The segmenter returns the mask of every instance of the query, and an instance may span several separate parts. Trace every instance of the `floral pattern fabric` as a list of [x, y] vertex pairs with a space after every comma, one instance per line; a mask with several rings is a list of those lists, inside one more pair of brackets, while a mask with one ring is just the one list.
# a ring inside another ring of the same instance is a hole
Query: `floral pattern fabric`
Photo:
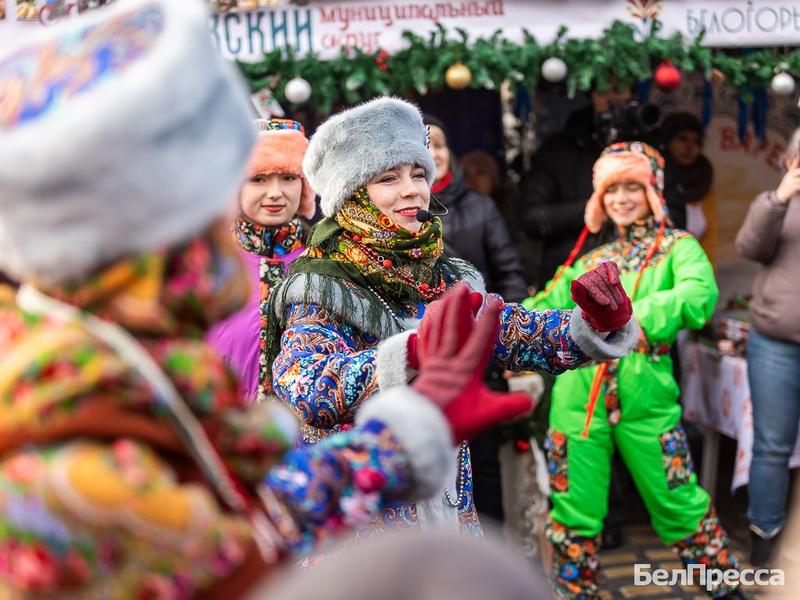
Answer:
[[694, 470], [690, 454], [688, 441], [685, 431], [682, 426], [678, 426], [660, 435], [659, 439], [662, 449], [662, 459], [668, 488], [672, 489], [690, 481], [690, 477]]
[[606, 410], [607, 422], [611, 425], [615, 425], [619, 423], [621, 418], [621, 410], [619, 398], [619, 383], [618, 378], [619, 360], [608, 361], [608, 366], [603, 376], [603, 381], [605, 385], [605, 391], [604, 402]]
[[562, 599], [588, 600], [597, 598], [600, 584], [600, 566], [597, 552], [600, 544], [600, 536], [591, 538], [582, 536], [560, 524], [550, 519], [545, 527], [545, 534], [552, 545], [553, 551], [551, 578], [556, 598]]
[[248, 524], [240, 518], [221, 514], [212, 493], [203, 487], [177, 484], [174, 471], [147, 446], [125, 438], [109, 443], [73, 442], [21, 451], [0, 462], [0, 590], [10, 591], [111, 598], [151, 597], [189, 599], [200, 587], [227, 576], [243, 561], [250, 547]]
[[261, 402], [272, 392], [268, 374], [269, 370], [267, 355], [267, 330], [269, 319], [269, 297], [271, 289], [285, 277], [289, 260], [304, 248], [303, 241], [305, 234], [305, 228], [302, 221], [296, 218], [281, 227], [268, 227], [255, 223], [240, 214], [235, 223], [233, 230], [237, 241], [244, 250], [259, 257], [259, 312], [258, 397]]
[[[384, 215], [370, 199], [365, 188], [356, 191], [353, 198], [347, 202], [337, 214], [336, 219], [340, 226], [352, 235], [339, 237], [339, 256], [334, 258], [340, 260], [354, 260], [352, 253], [355, 241], [385, 256], [392, 256], [423, 263], [431, 266], [443, 253], [442, 223], [438, 218], [425, 223], [419, 233], [412, 233], [399, 226]], [[362, 260], [357, 260], [359, 268], [367, 267]]]
[[[210, 485], [198, 477], [196, 465], [145, 381], [134, 368], [79, 323], [22, 311], [6, 302], [0, 306], [0, 595], [54, 594], [61, 598], [189, 598], [206, 585], [230, 577], [254, 548], [249, 521], [220, 507]], [[408, 459], [389, 430], [377, 422], [354, 428], [344, 437], [334, 437], [316, 447], [297, 450], [278, 466], [285, 453], [296, 445], [296, 420], [285, 408], [273, 403], [247, 407], [237, 381], [220, 356], [202, 341], [204, 326], [237, 307], [246, 290], [225, 257], [239, 257], [235, 244], [225, 228], [196, 238], [176, 252], [149, 254], [113, 265], [84, 284], [47, 292], [130, 331], [165, 373], [208, 434], [229, 470], [254, 497], [256, 488], [268, 490], [279, 502], [297, 535], [286, 539], [297, 551], [326, 540], [337, 526], [360, 522], [366, 513], [404, 496], [412, 484]]]
[[555, 492], [559, 492], [564, 493], [569, 491], [568, 466], [567, 448], [568, 440], [565, 434], [550, 428], [547, 433], [544, 445], [546, 453], [549, 479], [551, 489]]
[[[293, 408], [303, 422], [302, 434], [305, 443], [316, 443], [330, 433], [348, 428], [360, 404], [377, 392], [376, 358], [378, 338], [367, 334], [316, 304], [292, 304], [287, 308], [286, 325], [281, 342], [281, 351], [273, 365], [273, 387], [277, 395]], [[570, 311], [527, 311], [518, 305], [506, 304], [502, 312], [500, 335], [495, 351], [495, 360], [508, 369], [518, 371], [542, 369], [557, 373], [588, 360], [569, 334]], [[413, 506], [395, 505], [386, 510], [371, 531], [368, 526], [359, 534], [366, 537], [386, 528], [416, 527], [417, 517]], [[466, 488], [459, 506], [459, 518], [463, 528], [476, 533], [480, 531], [472, 497], [471, 466], [465, 476]], [[424, 314], [425, 304], [411, 308], [404, 316]]]
[[[730, 569], [738, 570], [740, 566], [737, 560], [730, 551], [730, 541], [719, 520], [716, 510], [712, 507], [700, 522], [696, 531], [674, 545], [684, 564], [688, 566], [695, 565], [704, 565], [708, 571], [713, 569], [723, 571]], [[737, 585], [731, 586], [721, 582], [718, 586], [710, 591], [710, 595], [717, 598], [724, 597], [736, 589]]]
[[338, 276], [348, 279], [362, 287], [370, 287], [396, 307], [410, 300], [417, 301], [423, 298], [420, 288], [424, 285], [425, 297], [432, 299], [441, 294], [446, 287], [448, 261], [442, 257], [443, 251], [442, 225], [440, 219], [435, 218], [425, 223], [419, 232], [412, 233], [394, 223], [371, 202], [365, 188], [361, 188], [342, 207], [334, 218], [323, 219], [314, 229], [308, 243], [308, 250], [293, 266], [292, 273], [304, 272]]
[[[276, 394], [293, 408], [304, 423], [318, 429], [334, 429], [337, 425], [351, 422], [359, 404], [377, 391], [376, 356], [379, 339], [364, 332], [317, 305], [292, 304], [287, 308], [286, 325], [281, 342], [281, 351], [273, 365], [273, 384]], [[506, 304], [501, 314], [501, 327], [494, 354], [495, 362], [507, 369], [516, 372], [538, 369], [558, 373], [586, 362], [587, 358], [569, 334], [570, 311], [528, 311], [515, 304]], [[423, 305], [415, 309], [420, 319], [424, 313]]]
[[[70, 99], [95, 89], [117, 74], [134, 67], [141, 58], [157, 48], [165, 25], [166, 16], [156, 4], [121, 14], [102, 23], [85, 27], [68, 36], [60, 36], [46, 43], [31, 47], [24, 47], [0, 63], [0, 96], [4, 98], [4, 107], [0, 119], [0, 130], [6, 130], [19, 123], [24, 123], [61, 107]], [[19, 93], [22, 89], [29, 90], [30, 94]]]
[[357, 529], [368, 524], [390, 500], [400, 499], [412, 489], [411, 471], [407, 458], [391, 431], [380, 421], [369, 421], [362, 426], [329, 438], [322, 443], [295, 451], [287, 455], [281, 465], [272, 470], [266, 478], [266, 482], [289, 507], [298, 522], [307, 524], [298, 539], [292, 541], [296, 550], [303, 551], [319, 547], [321, 539], [341, 531]]
[[[569, 334], [569, 326], [572, 316], [571, 310], [559, 310], [530, 311], [515, 303], [504, 303], [500, 318], [500, 328], [493, 358], [494, 362], [505, 369], [515, 373], [535, 370], [547, 372], [554, 375], [562, 373], [566, 370], [575, 368], [588, 361], [587, 357]], [[501, 297], [493, 294], [489, 296], [502, 302]]]
[[305, 426], [303, 430], [304, 439], [309, 442], [318, 441], [320, 433], [316, 430], [334, 430], [339, 425], [352, 422], [357, 408], [364, 399], [378, 391], [375, 369], [375, 361], [378, 339], [362, 332], [316, 305], [293, 304], [288, 311], [287, 328], [282, 337], [282, 350], [273, 366], [273, 383], [275, 391], [280, 398], [289, 402]]
[[[648, 252], [655, 242], [658, 234], [658, 227], [651, 216], [647, 219], [633, 224], [622, 231], [616, 239], [590, 252], [581, 259], [587, 271], [605, 262], [612, 261], [616, 263], [619, 268], [620, 272], [636, 272], [640, 271], [645, 262]], [[685, 231], [667, 228], [664, 233], [654, 254], [648, 263], [648, 268], [654, 267], [668, 254], [676, 242], [689, 234]]]
[[[210, 491], [199, 485], [177, 483], [175, 470], [149, 447], [134, 440], [121, 438], [109, 444], [74, 442], [48, 447], [27, 449], [0, 463], [0, 591], [12, 589], [46, 593], [61, 592], [112, 598], [149, 597], [188, 599], [202, 586], [231, 575], [251, 550], [250, 525], [245, 519], [222, 512]], [[340, 533], [365, 524], [391, 500], [403, 497], [412, 487], [410, 468], [402, 448], [383, 423], [372, 421], [346, 434], [334, 437], [314, 447], [294, 451], [266, 476], [265, 483], [290, 511], [297, 536], [286, 539], [297, 553], [317, 548]]]

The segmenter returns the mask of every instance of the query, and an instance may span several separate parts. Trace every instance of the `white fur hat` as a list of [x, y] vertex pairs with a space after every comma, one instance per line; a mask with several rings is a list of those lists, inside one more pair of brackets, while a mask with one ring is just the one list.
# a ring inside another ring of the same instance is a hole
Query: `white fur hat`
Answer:
[[146, 250], [180, 242], [203, 230], [213, 220], [229, 211], [255, 138], [246, 95], [231, 66], [225, 63], [211, 43], [206, 6], [198, 0], [121, 0], [111, 6], [53, 29], [32, 45], [20, 48], [0, 59], [0, 201], [0, 269], [19, 279], [36, 278], [52, 284], [79, 279], [111, 261]]
[[414, 105], [398, 98], [383, 97], [373, 100], [344, 111], [330, 118], [319, 127], [312, 138], [303, 163], [303, 169], [313, 189], [320, 195], [322, 211], [326, 217], [334, 217], [345, 201], [377, 174], [385, 170], [404, 164], [417, 164], [425, 168], [429, 185], [433, 183], [435, 175], [435, 167], [427, 145], [427, 131], [418, 108]]

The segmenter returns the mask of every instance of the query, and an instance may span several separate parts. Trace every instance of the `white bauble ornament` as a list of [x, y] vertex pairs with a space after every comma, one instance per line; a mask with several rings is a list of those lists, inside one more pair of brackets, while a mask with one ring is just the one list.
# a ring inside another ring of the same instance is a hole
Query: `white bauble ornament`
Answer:
[[310, 83], [306, 80], [298, 76], [288, 81], [285, 88], [285, 97], [291, 102], [295, 104], [300, 104], [305, 102], [310, 98], [312, 91]]
[[560, 82], [564, 80], [567, 74], [567, 66], [563, 60], [557, 57], [550, 57], [542, 63], [541, 72], [542, 76], [546, 81], [554, 83]]
[[780, 72], [773, 77], [770, 84], [771, 90], [776, 94], [782, 96], [789, 96], [795, 91], [796, 85], [794, 78], [788, 73], [784, 72]]

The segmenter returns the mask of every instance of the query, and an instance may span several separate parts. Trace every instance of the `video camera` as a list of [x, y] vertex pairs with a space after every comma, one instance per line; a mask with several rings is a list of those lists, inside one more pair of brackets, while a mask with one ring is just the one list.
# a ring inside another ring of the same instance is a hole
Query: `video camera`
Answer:
[[613, 107], [609, 111], [597, 114], [595, 118], [596, 122], [595, 134], [600, 145], [605, 146], [620, 141], [647, 140], [660, 125], [662, 120], [662, 114], [659, 108], [653, 104], [640, 102], [636, 100], [632, 100]]

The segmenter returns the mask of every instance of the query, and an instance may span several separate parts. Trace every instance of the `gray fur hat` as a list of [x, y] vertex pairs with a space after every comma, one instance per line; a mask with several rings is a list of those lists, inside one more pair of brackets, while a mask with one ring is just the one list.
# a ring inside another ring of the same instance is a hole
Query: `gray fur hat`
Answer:
[[34, 278], [49, 284], [81, 280], [95, 270], [121, 258], [186, 240], [231, 210], [255, 136], [245, 90], [235, 70], [220, 57], [208, 34], [208, 7], [196, 0], [121, 0], [106, 8], [71, 19], [0, 58], [0, 197], [0, 269], [19, 280]]
[[416, 164], [424, 167], [429, 185], [433, 183], [435, 175], [435, 167], [427, 145], [427, 131], [418, 108], [414, 105], [398, 98], [382, 97], [344, 111], [330, 118], [319, 127], [312, 138], [303, 163], [303, 170], [311, 186], [320, 195], [322, 211], [326, 217], [334, 217], [346, 200], [378, 173], [402, 164]]

